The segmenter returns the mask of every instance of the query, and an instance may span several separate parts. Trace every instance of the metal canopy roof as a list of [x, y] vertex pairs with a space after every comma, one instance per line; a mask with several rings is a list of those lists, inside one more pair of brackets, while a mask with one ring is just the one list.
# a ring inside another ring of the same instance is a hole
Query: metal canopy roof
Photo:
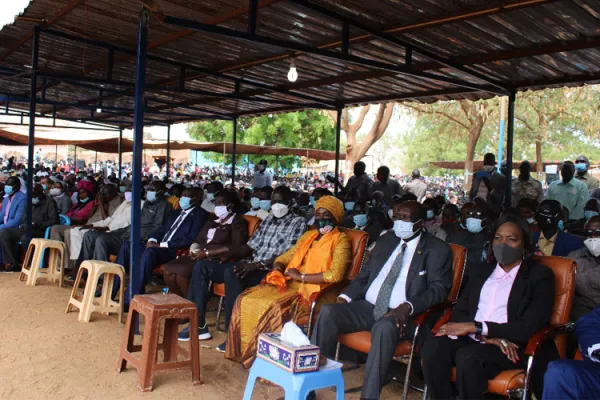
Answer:
[[[20, 19], [0, 31], [0, 105], [26, 109], [29, 99], [33, 25], [42, 24], [38, 73], [37, 112], [66, 119], [92, 121], [121, 126], [132, 126], [138, 17], [142, 3], [154, 12], [150, 21], [147, 69], [145, 123], [149, 125], [204, 119], [222, 119], [312, 108], [331, 108], [395, 100], [431, 102], [439, 100], [488, 98], [511, 91], [600, 82], [600, 0], [523, 0], [501, 1], [479, 0], [375, 0], [261, 0], [33, 0]], [[291, 58], [298, 68], [299, 78], [294, 84], [286, 80]]]

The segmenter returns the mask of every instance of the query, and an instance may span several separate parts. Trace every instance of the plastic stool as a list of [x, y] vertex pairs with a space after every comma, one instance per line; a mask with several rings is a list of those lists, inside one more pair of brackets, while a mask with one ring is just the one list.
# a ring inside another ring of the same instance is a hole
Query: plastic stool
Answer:
[[[123, 280], [124, 272], [124, 268], [120, 265], [102, 261], [96, 261], [92, 260], [83, 262], [79, 269], [65, 313], [69, 313], [75, 305], [80, 311], [78, 320], [84, 322], [89, 322], [92, 313], [99, 312], [109, 316], [112, 313], [118, 313], [118, 321], [122, 323], [124, 291]], [[111, 300], [115, 276], [119, 276], [120, 280], [118, 301]], [[87, 278], [83, 295], [78, 295], [79, 287], [84, 271], [87, 271]], [[96, 299], [95, 295], [99, 280], [103, 275], [103, 283], [101, 297]]]
[[[192, 384], [200, 384], [199, 340], [191, 333], [189, 360], [177, 361], [177, 353], [186, 353], [178, 344], [178, 320], [182, 318], [189, 318], [190, 322], [189, 328], [190, 332], [197, 333], [197, 310], [194, 303], [173, 294], [155, 294], [153, 295], [137, 295], [132, 299], [126, 325], [117, 369], [119, 373], [126, 368], [128, 361], [138, 372], [138, 389], [144, 392], [152, 390], [154, 373], [160, 370], [190, 367], [192, 371]], [[138, 315], [144, 315], [145, 322], [142, 345], [134, 345], [135, 328]], [[159, 343], [161, 320], [165, 320], [163, 342]], [[158, 363], [158, 349], [163, 349], [163, 363]], [[135, 357], [132, 353], [141, 351], [140, 358]]]
[[330, 370], [293, 374], [257, 356], [250, 370], [244, 394], [243, 400], [251, 400], [253, 389], [257, 378], [264, 378], [284, 388], [285, 394], [285, 400], [305, 400], [310, 391], [335, 386], [336, 388], [336, 400], [344, 400], [344, 381], [341, 368], [336, 368]]
[[[67, 262], [66, 249], [65, 243], [59, 241], [43, 239], [32, 239], [27, 250], [19, 278], [20, 282], [26, 280], [28, 286], [35, 286], [39, 279], [47, 279], [51, 282], [59, 282], [60, 287], [63, 287], [64, 271]], [[42, 261], [45, 250], [48, 250], [49, 256], [48, 266], [44, 269]]]

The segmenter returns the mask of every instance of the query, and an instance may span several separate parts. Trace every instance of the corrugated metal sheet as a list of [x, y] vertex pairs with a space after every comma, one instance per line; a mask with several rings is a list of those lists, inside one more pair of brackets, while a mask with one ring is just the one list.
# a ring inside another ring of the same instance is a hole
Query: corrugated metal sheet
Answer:
[[[504, 86], [524, 90], [600, 81], [600, 0], [519, 0], [492, 2], [485, 0], [382, 0], [366, 2], [362, 0], [314, 0], [316, 4], [382, 31], [386, 31], [415, 46], [412, 65], [416, 69], [483, 86], [485, 82], [459, 70], [442, 66], [419, 53], [418, 47], [485, 76]], [[277, 47], [193, 31], [165, 24], [153, 16], [150, 23], [149, 54], [270, 86], [262, 89], [250, 84], [241, 84], [242, 99], [209, 96], [197, 92], [232, 94], [235, 88], [233, 80], [186, 70], [186, 94], [154, 89], [147, 90], [149, 120], [172, 122], [220, 113], [227, 115], [254, 115], [303, 108], [289, 103], [312, 103], [292, 95], [297, 92], [323, 102], [350, 105], [397, 100], [431, 102], [440, 100], [490, 98], [493, 94], [434, 80], [387, 71], [317, 55], [296, 53]], [[135, 51], [140, 2], [121, 0], [33, 0], [23, 16], [30, 19], [56, 20], [51, 29]], [[341, 49], [342, 22], [286, 0], [261, 0], [256, 34], [336, 51]], [[80, 77], [104, 79], [107, 73], [108, 50], [95, 45], [41, 34], [39, 70]], [[247, 0], [155, 0], [163, 14], [243, 31], [247, 30]], [[0, 66], [26, 72], [31, 62], [31, 40], [24, 40], [32, 32], [33, 22], [21, 20], [0, 30]], [[350, 29], [351, 55], [401, 66], [405, 61], [405, 48], [367, 35], [356, 26]], [[94, 120], [110, 123], [116, 121], [132, 122], [133, 97], [131, 87], [104, 84], [102, 106], [108, 111], [94, 115]], [[98, 104], [99, 84], [89, 83], [83, 86], [47, 78], [45, 100], [82, 104], [91, 108]], [[148, 59], [147, 80], [148, 85], [177, 87], [181, 69], [173, 64]], [[0, 95], [27, 97], [29, 93], [29, 77], [0, 73]], [[133, 84], [135, 79], [135, 56], [115, 52], [113, 80]], [[91, 111], [58, 106], [57, 116], [89, 120]], [[294, 59], [300, 76], [296, 84], [287, 81], [290, 58]], [[51, 114], [51, 106], [39, 105], [38, 111]], [[158, 112], [177, 112], [178, 116], [164, 116]], [[110, 111], [127, 108], [126, 112]]]

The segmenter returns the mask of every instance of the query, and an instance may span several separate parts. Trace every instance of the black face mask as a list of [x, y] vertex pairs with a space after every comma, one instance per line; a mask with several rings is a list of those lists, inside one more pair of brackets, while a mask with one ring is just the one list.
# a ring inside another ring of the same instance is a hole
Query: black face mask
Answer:
[[514, 263], [523, 258], [523, 249], [510, 246], [504, 243], [499, 244], [494, 244], [492, 248], [493, 254], [496, 259], [500, 265], [509, 265]]
[[552, 217], [541, 214], [537, 214], [535, 218], [537, 222], [540, 229], [545, 230], [557, 227], [558, 218], [555, 216]]

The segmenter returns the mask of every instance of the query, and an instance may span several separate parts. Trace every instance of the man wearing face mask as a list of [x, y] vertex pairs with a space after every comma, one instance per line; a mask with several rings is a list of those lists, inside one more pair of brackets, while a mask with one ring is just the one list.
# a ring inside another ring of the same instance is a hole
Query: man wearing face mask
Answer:
[[[486, 250], [488, 242], [488, 236], [487, 229], [489, 222], [486, 203], [478, 199], [475, 203], [467, 203], [462, 208], [468, 210], [464, 213], [466, 230], [457, 231], [452, 237], [448, 238], [448, 242], [462, 246], [467, 249], [467, 261], [465, 269], [465, 282], [471, 273], [471, 269], [478, 264], [485, 260], [487, 255]], [[463, 214], [463, 209], [460, 213]]]
[[310, 221], [314, 216], [314, 208], [311, 204], [311, 198], [308, 192], [302, 192], [297, 195], [296, 204], [293, 209], [293, 212], [298, 215], [304, 217], [305, 221]]
[[56, 181], [52, 186], [49, 192], [49, 194], [54, 200], [57, 206], [58, 213], [63, 215], [67, 213], [72, 207], [72, 201], [70, 197], [65, 193], [65, 184], [60, 181]]
[[216, 181], [214, 181], [205, 186], [206, 197], [203, 201], [201, 207], [206, 211], [210, 213], [214, 214], [215, 204], [214, 200], [216, 193], [220, 192], [223, 188], [223, 183]]
[[540, 231], [534, 233], [534, 241], [537, 245], [536, 250], [537, 253], [545, 256], [556, 256], [565, 257], [571, 252], [583, 247], [583, 243], [581, 239], [576, 236], [559, 229], [559, 225], [562, 208], [561, 204], [555, 200], [545, 200], [539, 205], [536, 218]]
[[[43, 238], [48, 227], [59, 222], [58, 215], [55, 202], [48, 196], [44, 194], [41, 184], [35, 184], [32, 194], [32, 221], [31, 230], [33, 238]], [[19, 265], [20, 261], [17, 244], [20, 240], [26, 249], [28, 245], [25, 234], [25, 216], [23, 216], [23, 220], [20, 227], [6, 228], [0, 230], [0, 244], [3, 256], [3, 260], [6, 265], [6, 271], [20, 271]]]
[[565, 161], [562, 166], [561, 171], [562, 180], [554, 182], [547, 188], [546, 199], [558, 201], [562, 206], [566, 207], [569, 211], [570, 219], [576, 220], [584, 217], [584, 206], [587, 201], [589, 196], [587, 187], [585, 183], [578, 179], [574, 179], [575, 167], [571, 161]]
[[[137, 282], [131, 282], [135, 293], [141, 294], [145, 292], [145, 286], [152, 273], [153, 269], [176, 258], [178, 249], [189, 248], [200, 231], [207, 219], [207, 212], [200, 207], [203, 196], [203, 190], [199, 188], [185, 188], [179, 201], [180, 209], [172, 212], [167, 222], [151, 233], [145, 247], [142, 247]], [[124, 266], [127, 272], [130, 267], [130, 251], [131, 245], [129, 241], [125, 241], [120, 250], [116, 263]], [[125, 305], [131, 301], [131, 293], [128, 286], [125, 297]]]
[[523, 198], [517, 203], [516, 208], [521, 216], [527, 221], [532, 232], [533, 233], [539, 231], [539, 227], [535, 218], [536, 213], [538, 208], [538, 203], [534, 200], [527, 198]]
[[366, 163], [359, 161], [354, 164], [354, 175], [350, 178], [345, 186], [335, 180], [335, 177], [331, 176], [327, 176], [327, 180], [340, 188], [340, 190], [348, 193], [353, 190], [358, 191], [358, 200], [367, 201], [371, 198], [373, 190], [372, 191], [373, 180], [366, 174]]
[[260, 197], [262, 190], [262, 188], [254, 188], [251, 195], [250, 202], [250, 210], [244, 215], [253, 216], [257, 216], [258, 209], [259, 211], [260, 209]]
[[[65, 236], [65, 242], [68, 248], [71, 262], [75, 263], [79, 256], [81, 249], [84, 235], [91, 229], [100, 232], [110, 232], [130, 226], [131, 222], [131, 184], [129, 184], [124, 193], [124, 199], [119, 205], [113, 213], [106, 218], [93, 223], [89, 223], [84, 226], [69, 230]], [[142, 207], [145, 202], [142, 199]], [[142, 195], [144, 194], [142, 188]]]
[[[506, 191], [506, 177], [497, 171], [495, 157], [494, 153], [488, 153], [484, 155], [483, 166], [483, 170], [475, 173], [473, 177], [473, 183], [469, 197], [472, 200], [479, 197], [486, 201], [491, 211], [498, 215], [502, 212], [505, 193]], [[487, 186], [484, 181], [488, 183]]]
[[586, 223], [584, 229], [584, 246], [580, 249], [570, 252], [567, 256], [576, 262], [577, 268], [575, 279], [575, 293], [573, 305], [571, 313], [571, 320], [575, 321], [595, 308], [600, 306], [600, 271], [600, 216], [592, 216]]
[[[85, 233], [81, 250], [78, 260], [77, 265], [86, 260], [90, 260], [109, 261], [110, 254], [118, 254], [122, 246], [131, 236], [130, 226], [107, 232], [103, 232], [96, 230], [91, 230]], [[148, 190], [146, 194], [146, 201], [142, 207], [141, 214], [140, 235], [142, 242], [146, 242], [150, 234], [166, 223], [172, 210], [171, 206], [165, 198], [166, 187], [164, 183], [160, 181], [154, 181], [148, 186]]]
[[353, 214], [354, 216], [354, 207], [359, 197], [358, 191], [354, 189], [354, 190], [349, 191], [342, 199], [344, 202], [344, 216], [345, 218], [352, 217]]
[[389, 207], [393, 206], [393, 202], [392, 197], [395, 195], [403, 196], [404, 192], [398, 181], [390, 178], [390, 169], [386, 166], [380, 166], [377, 171], [377, 179], [372, 188], [373, 191], [381, 191], [384, 195], [384, 200]]
[[577, 173], [575, 177], [586, 185], [589, 192], [600, 187], [600, 182], [588, 172], [589, 166], [590, 164], [588, 159], [586, 156], [580, 155], [576, 160], [575, 164], [575, 168]]
[[320, 347], [323, 355], [333, 357], [336, 349], [337, 338], [340, 334], [364, 331], [371, 331], [371, 349], [368, 355], [361, 399], [378, 399], [382, 388], [386, 381], [386, 375], [391, 364], [396, 346], [399, 341], [412, 338], [414, 331], [412, 317], [445, 300], [452, 285], [452, 252], [445, 243], [422, 230], [424, 213], [421, 205], [415, 201], [407, 201], [395, 205], [393, 211], [394, 229], [378, 239], [371, 258], [368, 263], [338, 298], [338, 304], [323, 304], [310, 341]]
[[18, 228], [25, 214], [25, 209], [26, 197], [25, 193], [21, 192], [21, 183], [18, 177], [10, 177], [6, 180], [4, 188], [5, 196], [2, 203], [2, 219], [0, 222], [0, 230], [8, 228]]
[[266, 160], [263, 159], [256, 165], [253, 180], [253, 187], [259, 188], [268, 187], [272, 187], [273, 180], [271, 174], [266, 169], [268, 164]]
[[424, 228], [427, 232], [441, 240], [445, 241], [447, 236], [446, 232], [442, 229], [440, 225], [440, 221], [438, 217], [439, 211], [438, 204], [436, 200], [432, 198], [427, 198], [423, 203], [423, 207], [425, 210], [425, 219], [423, 224]]
[[584, 207], [584, 218], [576, 220], [572, 220], [565, 224], [564, 230], [575, 235], [584, 236], [584, 227], [586, 223], [591, 218], [600, 214], [600, 202], [594, 198], [590, 198], [586, 203]]
[[273, 188], [269, 186], [262, 188], [259, 193], [258, 204], [258, 209], [255, 216], [259, 218], [263, 221], [269, 216], [271, 211], [272, 203], [271, 199], [274, 192]]

